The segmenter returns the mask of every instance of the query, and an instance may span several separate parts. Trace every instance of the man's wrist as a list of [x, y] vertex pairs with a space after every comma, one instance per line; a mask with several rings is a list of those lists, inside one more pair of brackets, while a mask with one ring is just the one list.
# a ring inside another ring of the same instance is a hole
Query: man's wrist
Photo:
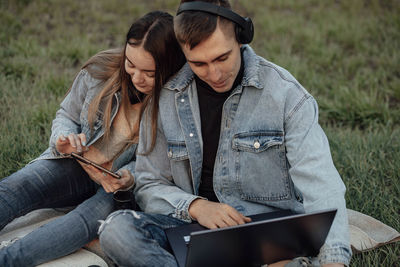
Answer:
[[192, 219], [197, 221], [197, 212], [196, 212], [201, 204], [202, 201], [207, 201], [207, 200], [200, 198], [195, 198], [190, 204], [188, 210], [189, 215]]

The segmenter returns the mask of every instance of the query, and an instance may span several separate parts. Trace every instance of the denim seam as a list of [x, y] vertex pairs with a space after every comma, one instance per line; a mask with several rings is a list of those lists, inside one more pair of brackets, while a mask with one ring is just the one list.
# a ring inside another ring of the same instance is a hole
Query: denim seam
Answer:
[[294, 114], [303, 106], [306, 101], [312, 98], [312, 96], [310, 95], [304, 95], [296, 105], [289, 113], [284, 122], [286, 125], [288, 121], [290, 121]]
[[263, 66], [270, 67], [268, 68], [272, 69], [278, 73], [278, 74], [281, 78], [281, 79], [285, 81], [293, 84], [299, 91], [303, 92], [303, 94], [307, 95], [302, 89], [298, 83], [292, 80], [290, 80], [284, 76], [280, 70], [279, 70], [274, 66], [268, 62], [265, 62], [267, 63]]

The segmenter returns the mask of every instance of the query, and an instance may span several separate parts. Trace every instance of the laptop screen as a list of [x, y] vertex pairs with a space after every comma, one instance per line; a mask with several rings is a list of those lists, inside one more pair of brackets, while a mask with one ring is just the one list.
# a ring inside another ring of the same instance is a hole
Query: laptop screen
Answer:
[[197, 224], [190, 224], [166, 230], [167, 236], [179, 265], [192, 267], [199, 266], [260, 266], [265, 263], [269, 264], [284, 259], [291, 259], [298, 256], [316, 256], [325, 240], [337, 210], [329, 210], [307, 214], [294, 214], [290, 211], [283, 211], [261, 214], [252, 216], [252, 222], [242, 225], [212, 230], [208, 230]]

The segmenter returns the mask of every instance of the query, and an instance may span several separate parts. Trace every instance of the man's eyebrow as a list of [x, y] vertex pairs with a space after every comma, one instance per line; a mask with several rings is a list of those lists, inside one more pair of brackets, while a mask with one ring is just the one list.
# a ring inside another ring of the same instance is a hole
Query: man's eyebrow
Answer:
[[[215, 58], [210, 62], [212, 62], [216, 61], [225, 56], [229, 55], [232, 51], [232, 49], [222, 54]], [[191, 63], [207, 63], [205, 62], [199, 61], [189, 60], [187, 60]]]
[[[128, 60], [130, 64], [134, 65], [135, 67], [135, 64], [126, 56], [125, 55], [126, 60]], [[155, 70], [142, 70], [140, 71], [149, 72], [155, 72]]]

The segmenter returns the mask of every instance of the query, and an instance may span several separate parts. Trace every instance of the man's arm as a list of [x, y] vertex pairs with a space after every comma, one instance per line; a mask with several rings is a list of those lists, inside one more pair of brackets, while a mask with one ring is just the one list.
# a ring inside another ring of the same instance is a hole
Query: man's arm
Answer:
[[301, 193], [303, 197], [303, 203], [305, 211], [308, 212], [333, 208], [337, 208], [337, 213], [325, 243], [320, 251], [319, 258], [321, 264], [336, 263], [343, 263], [348, 265], [351, 257], [351, 252], [349, 244], [349, 240], [348, 223], [346, 205], [344, 197], [345, 191], [345, 187], [334, 165], [332, 160], [327, 137], [318, 123], [318, 108], [314, 99], [310, 97], [290, 111], [288, 114], [292, 114], [286, 118], [285, 125], [285, 141], [287, 152], [287, 156], [290, 166], [289, 172], [295, 186]]

